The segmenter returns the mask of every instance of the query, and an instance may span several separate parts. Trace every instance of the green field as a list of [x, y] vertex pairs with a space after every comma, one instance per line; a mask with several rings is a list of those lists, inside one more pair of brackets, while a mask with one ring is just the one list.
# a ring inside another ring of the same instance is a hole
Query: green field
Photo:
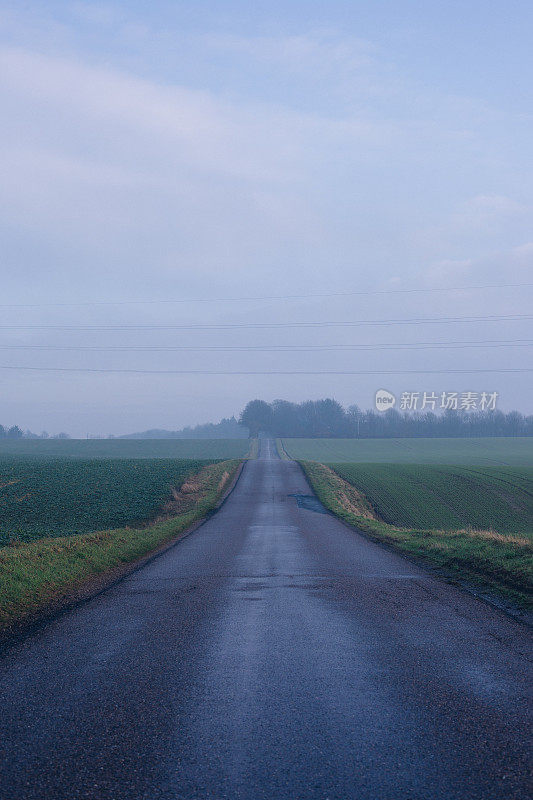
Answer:
[[410, 528], [462, 529], [470, 527], [480, 530], [491, 530], [506, 534], [527, 534], [533, 537], [533, 467], [481, 467], [381, 464], [329, 464], [334, 471], [364, 494], [378, 517], [390, 524]]
[[144, 440], [124, 439], [49, 439], [45, 440], [25, 439], [12, 440], [8, 439], [0, 439], [0, 455], [53, 456], [85, 458], [103, 458], [138, 459], [142, 458], [201, 459], [211, 460], [241, 458], [247, 455], [250, 443], [245, 439], [148, 439]]
[[460, 464], [504, 466], [533, 466], [533, 437], [481, 437], [479, 438], [409, 438], [387, 439], [281, 439], [283, 446], [290, 457], [299, 460], [318, 461], [324, 463], [402, 463], [425, 464]]
[[204, 460], [148, 459], [118, 459], [40, 458], [0, 455], [0, 545], [14, 540], [29, 541], [45, 537], [70, 535], [140, 523], [150, 520], [170, 497], [173, 487], [180, 487], [189, 476], [200, 471], [209, 462]]
[[[148, 525], [93, 531], [94, 526], [102, 524], [106, 516], [90, 515], [90, 532], [57, 537], [58, 528], [53, 528], [54, 535], [27, 541], [14, 540], [0, 549], [0, 633], [40, 618], [44, 614], [53, 612], [78, 598], [77, 592], [87, 586], [99, 589], [133, 562], [186, 533], [192, 525], [213, 512], [239, 468], [239, 460], [227, 460], [208, 465], [188, 481], [188, 491], [181, 494], [165, 514]], [[144, 487], [145, 504], [136, 506], [137, 513], [148, 513], [163, 498], [171, 483], [182, 480], [192, 464], [180, 462], [135, 462], [141, 469], [133, 474], [129, 462], [93, 462], [117, 478], [122, 478], [122, 487], [105, 484], [104, 496], [115, 501], [124, 501], [124, 517], [130, 517], [137, 501], [133, 495], [140, 487]], [[77, 522], [84, 517], [83, 504], [87, 501], [91, 504], [94, 498], [86, 495], [80, 481], [86, 462], [61, 461], [56, 462], [68, 470], [78, 466], [78, 473], [63, 473], [65, 478], [73, 478], [72, 488], [56, 482], [57, 500], [45, 493], [44, 502], [61, 523], [68, 519]], [[35, 533], [38, 520], [30, 518], [29, 533]], [[42, 531], [49, 529], [41, 513]], [[73, 504], [73, 494], [78, 495], [81, 505]], [[103, 484], [95, 482], [92, 489], [100, 490]], [[93, 469], [88, 475], [92, 480], [96, 475]], [[127, 508], [130, 501], [135, 505]]]

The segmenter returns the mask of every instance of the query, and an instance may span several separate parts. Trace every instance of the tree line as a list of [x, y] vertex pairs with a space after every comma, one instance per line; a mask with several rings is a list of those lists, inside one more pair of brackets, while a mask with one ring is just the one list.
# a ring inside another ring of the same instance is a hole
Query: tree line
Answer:
[[116, 437], [122, 439], [222, 439], [248, 438], [248, 429], [239, 424], [233, 415], [231, 418], [223, 418], [219, 423], [210, 423], [200, 424], [193, 427], [188, 426], [176, 431], [161, 429], [152, 429], [139, 433], [127, 434]]
[[0, 439], [5, 438], [13, 439], [17, 439], [22, 438], [24, 434], [22, 430], [17, 425], [7, 428], [0, 424]]
[[[260, 400], [253, 400], [247, 404], [238, 421], [233, 417], [213, 423], [184, 428], [178, 431], [154, 430], [122, 436], [117, 438], [242, 438], [248, 435], [254, 436], [263, 431], [275, 436], [290, 438], [388, 438], [433, 437], [512, 436], [533, 436], [533, 415], [526, 416], [517, 411], [505, 413], [499, 410], [479, 411], [465, 411], [448, 409], [440, 413], [428, 412], [402, 412], [392, 409], [382, 412], [360, 409], [356, 404], [345, 408], [334, 399], [327, 398], [296, 403], [278, 399], [270, 403]], [[69, 439], [69, 435], [63, 432], [51, 436], [45, 431], [39, 435], [15, 425], [8, 428], [0, 424], [0, 439]]]
[[276, 400], [270, 403], [260, 400], [253, 400], [247, 404], [239, 419], [240, 424], [248, 428], [252, 437], [263, 431], [279, 437], [296, 438], [340, 437], [345, 438], [461, 437], [484, 436], [533, 436], [533, 416], [525, 416], [516, 410], [506, 413], [499, 410], [481, 411], [464, 411], [448, 409], [438, 414], [434, 412], [402, 412], [392, 409], [382, 412], [360, 409], [356, 404], [345, 408], [333, 399], [326, 399], [293, 403], [283, 400]]
[[20, 439], [24, 438], [29, 439], [46, 439], [50, 438], [55, 439], [67, 439], [71, 437], [68, 434], [63, 432], [53, 435], [48, 434], [48, 432], [44, 431], [40, 434], [36, 434], [29, 430], [23, 430], [17, 425], [9, 427], [0, 424], [0, 439]]

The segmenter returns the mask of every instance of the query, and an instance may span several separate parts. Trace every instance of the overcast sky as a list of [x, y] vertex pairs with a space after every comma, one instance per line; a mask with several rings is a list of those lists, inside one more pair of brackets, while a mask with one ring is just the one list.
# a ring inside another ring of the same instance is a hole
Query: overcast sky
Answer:
[[[533, 224], [531, 56], [532, 2], [507, 0], [398, 0], [190, 2], [19, 2], [0, 2], [0, 233], [1, 239], [0, 422], [39, 430], [119, 434], [154, 427], [176, 428], [232, 415], [252, 398], [300, 400], [325, 396], [371, 408], [375, 390], [499, 391], [501, 408], [533, 412], [532, 373], [408, 374], [409, 370], [531, 368], [531, 347], [500, 343], [532, 338], [531, 320], [500, 320], [429, 324], [210, 329], [150, 329], [142, 326], [360, 321], [531, 314], [532, 287], [406, 293], [397, 290], [533, 283]], [[147, 347], [240, 347], [487, 342], [498, 346], [408, 350], [280, 352], [249, 350], [141, 350]], [[10, 370], [4, 367], [235, 371], [406, 370], [405, 375], [190, 375]], [[198, 302], [194, 300], [267, 296], [286, 299]], [[297, 299], [288, 295], [377, 292]], [[93, 347], [140, 348], [124, 350], [82, 350]]]

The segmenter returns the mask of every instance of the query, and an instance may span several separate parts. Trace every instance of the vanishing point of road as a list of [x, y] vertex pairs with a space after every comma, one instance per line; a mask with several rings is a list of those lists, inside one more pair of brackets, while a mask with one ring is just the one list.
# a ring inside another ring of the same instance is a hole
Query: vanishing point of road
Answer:
[[178, 800], [382, 800], [508, 800], [528, 798], [528, 702], [530, 638], [527, 628], [466, 592], [438, 580], [405, 559], [368, 540], [321, 510], [296, 462], [278, 460], [271, 441], [263, 440], [259, 459], [248, 461], [235, 488], [219, 511], [192, 534], [98, 596], [38, 628], [6, 650], [0, 660], [0, 795], [3, 800]]

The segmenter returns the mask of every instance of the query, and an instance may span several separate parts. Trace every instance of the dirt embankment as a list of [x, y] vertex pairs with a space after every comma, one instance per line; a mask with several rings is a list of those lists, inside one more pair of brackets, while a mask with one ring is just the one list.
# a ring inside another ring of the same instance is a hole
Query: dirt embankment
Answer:
[[[209, 465], [203, 469], [197, 474], [187, 479], [179, 489], [172, 489], [172, 497], [162, 507], [161, 512], [158, 516], [158, 520], [185, 513], [198, 507], [201, 502], [213, 488], [212, 483], [216, 465]], [[227, 485], [230, 475], [228, 471], [224, 471], [218, 482], [217, 491], [219, 494]]]
[[322, 473], [322, 479], [327, 482], [329, 490], [333, 492], [335, 499], [341, 508], [359, 517], [370, 519], [378, 519], [377, 515], [364, 495], [342, 478], [330, 468], [324, 465], [320, 464], [320, 469]]

